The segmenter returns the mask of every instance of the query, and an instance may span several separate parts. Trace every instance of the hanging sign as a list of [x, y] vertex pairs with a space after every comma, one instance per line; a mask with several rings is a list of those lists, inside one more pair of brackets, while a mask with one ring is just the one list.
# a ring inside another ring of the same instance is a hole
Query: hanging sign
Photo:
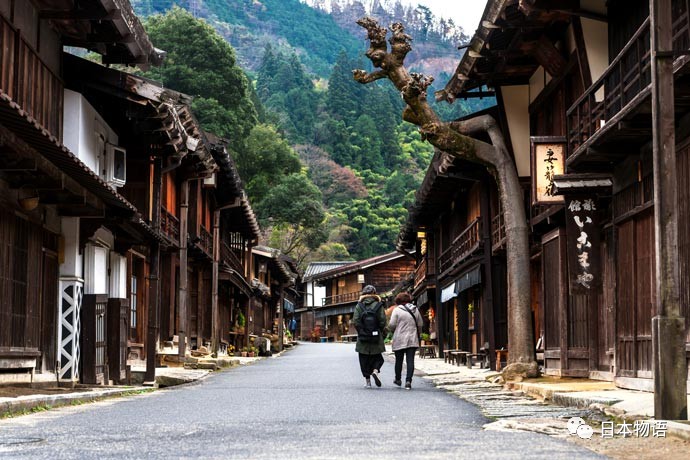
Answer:
[[582, 294], [597, 294], [601, 285], [599, 222], [597, 208], [597, 202], [595, 198], [582, 196], [566, 196], [566, 223], [568, 266], [570, 291], [571, 295]]
[[566, 145], [565, 139], [561, 137], [531, 137], [531, 167], [532, 189], [532, 198], [533, 204], [560, 204], [564, 202], [564, 197], [556, 194], [554, 183], [554, 176], [564, 174]]

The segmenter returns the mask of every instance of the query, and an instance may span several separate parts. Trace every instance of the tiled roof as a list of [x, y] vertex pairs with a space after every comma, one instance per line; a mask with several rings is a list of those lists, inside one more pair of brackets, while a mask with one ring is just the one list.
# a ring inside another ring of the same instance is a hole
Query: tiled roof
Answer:
[[327, 261], [325, 262], [311, 262], [307, 267], [304, 274], [304, 278], [307, 278], [348, 264], [353, 263], [353, 261]]

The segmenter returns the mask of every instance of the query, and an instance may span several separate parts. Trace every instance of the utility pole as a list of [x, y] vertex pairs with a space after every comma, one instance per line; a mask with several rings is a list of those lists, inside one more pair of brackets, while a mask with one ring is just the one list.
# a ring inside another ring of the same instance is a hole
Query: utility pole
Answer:
[[219, 301], [218, 285], [219, 279], [220, 244], [220, 210], [216, 209], [213, 214], [213, 247], [212, 251], [213, 255], [212, 268], [212, 293], [211, 298], [212, 322], [212, 343], [211, 347], [212, 353], [217, 354], [219, 349], [220, 335]]
[[656, 282], [658, 308], [657, 315], [652, 319], [655, 419], [660, 420], [687, 420], [685, 328], [684, 319], [681, 315], [679, 288], [678, 221], [677, 169], [676, 164], [672, 24], [672, 0], [650, 0], [651, 79], [653, 138], [654, 208], [655, 220]]

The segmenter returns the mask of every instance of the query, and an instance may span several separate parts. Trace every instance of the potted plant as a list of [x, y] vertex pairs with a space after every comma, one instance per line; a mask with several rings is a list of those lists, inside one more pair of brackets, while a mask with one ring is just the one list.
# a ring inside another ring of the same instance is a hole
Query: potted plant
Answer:
[[253, 347], [249, 347], [249, 350], [247, 354], [248, 357], [254, 357], [256, 354], [257, 349], [256, 348], [252, 346]]
[[420, 335], [421, 343], [422, 341], [421, 345], [423, 345], [428, 344], [426, 343], [430, 341], [430, 335], [427, 333], [423, 333]]
[[243, 357], [247, 357], [248, 353], [248, 347], [243, 347], [241, 352], [241, 356]]

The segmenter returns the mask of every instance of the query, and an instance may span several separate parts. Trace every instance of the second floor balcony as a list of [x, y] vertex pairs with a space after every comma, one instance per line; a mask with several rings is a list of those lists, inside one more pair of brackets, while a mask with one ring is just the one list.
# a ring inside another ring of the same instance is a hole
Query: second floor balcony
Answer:
[[342, 304], [346, 303], [357, 302], [362, 293], [361, 291], [355, 291], [353, 292], [345, 293], [333, 296], [322, 298], [322, 306], [330, 306]]
[[164, 237], [170, 242], [176, 245], [179, 245], [180, 230], [179, 219], [170, 213], [166, 208], [162, 207], [161, 209], [160, 226], [160, 234]]
[[244, 273], [244, 265], [242, 262], [240, 257], [236, 253], [226, 242], [222, 242], [220, 248], [221, 254], [221, 263], [223, 263], [236, 272], [241, 275], [245, 274]]
[[[572, 167], [587, 163], [607, 163], [630, 154], [628, 146], [638, 146], [651, 136], [651, 66], [650, 21], [648, 17], [606, 69], [600, 78], [589, 87], [572, 105], [567, 112], [568, 155], [567, 164]], [[676, 57], [674, 64], [674, 73], [680, 75], [689, 62], [687, 54], [690, 47], [690, 16], [686, 0], [674, 0], [673, 5], [673, 50]], [[690, 106], [677, 93], [677, 109], [690, 110]]]
[[476, 252], [481, 246], [481, 217], [477, 217], [455, 238], [448, 248], [444, 250], [439, 258], [439, 274], [443, 276], [461, 264]]
[[0, 14], [0, 90], [6, 94], [53, 136], [58, 139], [62, 139], [62, 129], [64, 88], [62, 80], [40, 59], [39, 55], [23, 37], [19, 30], [16, 29]]

